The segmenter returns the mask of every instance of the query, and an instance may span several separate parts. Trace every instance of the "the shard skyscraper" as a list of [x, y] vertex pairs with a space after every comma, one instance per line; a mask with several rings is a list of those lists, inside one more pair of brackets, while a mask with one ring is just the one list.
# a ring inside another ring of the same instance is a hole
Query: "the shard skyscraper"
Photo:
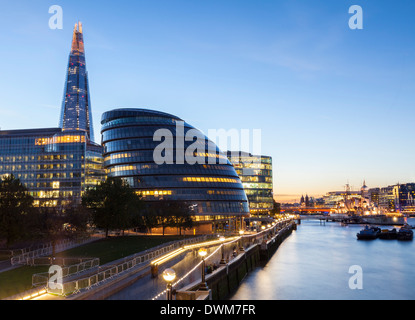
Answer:
[[79, 21], [75, 26], [73, 33], [72, 45], [70, 53], [65, 86], [59, 126], [61, 128], [65, 131], [68, 130], [77, 130], [86, 131], [90, 140], [94, 142], [94, 134], [92, 117], [90, 100], [90, 96], [88, 80], [88, 74], [86, 68], [83, 35], [82, 25]]

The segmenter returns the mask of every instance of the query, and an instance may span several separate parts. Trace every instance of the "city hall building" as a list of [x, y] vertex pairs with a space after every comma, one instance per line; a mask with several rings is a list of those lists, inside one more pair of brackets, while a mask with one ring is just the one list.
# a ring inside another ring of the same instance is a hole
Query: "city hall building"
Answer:
[[[188, 203], [193, 207], [195, 227], [194, 233], [207, 233], [219, 231], [237, 231], [242, 228], [243, 218], [249, 216], [248, 200], [241, 182], [234, 168], [227, 158], [214, 144], [199, 131], [176, 116], [161, 112], [142, 109], [117, 109], [103, 113], [101, 124], [102, 143], [104, 150], [104, 166], [108, 176], [122, 178], [147, 202], [154, 202], [162, 199], [172, 201], [180, 201]], [[198, 140], [184, 138], [190, 135]], [[171, 144], [165, 144], [169, 136]], [[183, 152], [192, 156], [186, 158]], [[163, 133], [164, 137], [160, 136], [159, 132]]]

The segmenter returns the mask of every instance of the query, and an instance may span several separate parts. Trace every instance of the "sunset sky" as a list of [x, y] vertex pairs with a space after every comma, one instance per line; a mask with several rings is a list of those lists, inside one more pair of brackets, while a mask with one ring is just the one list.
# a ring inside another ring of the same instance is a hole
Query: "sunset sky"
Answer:
[[[298, 201], [302, 194], [320, 196], [329, 191], [342, 190], [347, 182], [357, 190], [365, 179], [369, 188], [399, 183], [415, 182], [415, 151], [413, 146], [415, 106], [415, 2], [410, 0], [385, 1], [377, 0], [343, 1], [311, 0], [216, 0], [206, 1], [186, 0], [108, 1], [3, 1], [0, 5], [0, 62], [0, 129], [57, 127], [58, 123], [73, 28], [78, 20], [83, 22], [87, 69], [89, 76], [95, 135], [99, 143], [101, 113], [116, 108], [148, 108], [174, 114], [207, 134], [209, 129], [261, 129], [261, 152], [274, 158], [274, 194], [278, 201]], [[349, 7], [357, 4], [363, 8], [363, 30], [351, 30], [348, 23], [350, 18]], [[53, 3], [63, 8], [63, 29], [49, 29], [49, 8]]]

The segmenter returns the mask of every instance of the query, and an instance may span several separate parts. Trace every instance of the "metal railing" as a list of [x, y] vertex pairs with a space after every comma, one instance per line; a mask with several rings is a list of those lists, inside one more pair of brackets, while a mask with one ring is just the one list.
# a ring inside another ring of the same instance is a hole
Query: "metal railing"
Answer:
[[55, 249], [52, 243], [48, 243], [35, 250], [29, 251], [16, 256], [13, 256], [10, 261], [13, 266], [18, 264], [25, 265], [30, 265], [33, 263], [33, 259], [52, 254], [54, 249], [56, 253], [57, 252], [70, 249], [78, 246], [96, 240], [92, 238], [87, 238], [80, 240], [62, 240], [55, 244]]
[[184, 246], [208, 240], [211, 236], [204, 235], [204, 236], [171, 242], [148, 250], [123, 259], [111, 265], [102, 267], [94, 274], [83, 278], [62, 283], [62, 288], [52, 290], [48, 289], [48, 292], [65, 296], [77, 293], [83, 290], [90, 290], [92, 287], [97, 286], [109, 280], [114, 279], [122, 274], [130, 272], [136, 267], [140, 265], [147, 268], [147, 264], [143, 266], [143, 264], [172, 251]]
[[[35, 262], [35, 266], [44, 265], [57, 265], [62, 267], [62, 279], [79, 274], [82, 272], [89, 270], [95, 267], [99, 267], [100, 262], [100, 258], [54, 258], [52, 262], [50, 258], [37, 258]], [[37, 273], [32, 276], [32, 284], [34, 287], [39, 286], [47, 286], [50, 274], [47, 272], [42, 273]]]

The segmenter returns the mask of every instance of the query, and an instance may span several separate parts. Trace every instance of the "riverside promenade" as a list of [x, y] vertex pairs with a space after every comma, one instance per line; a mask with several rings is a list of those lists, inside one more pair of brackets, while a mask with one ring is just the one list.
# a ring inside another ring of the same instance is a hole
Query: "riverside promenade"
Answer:
[[[276, 221], [259, 232], [254, 232], [219, 240], [218, 235], [213, 235], [195, 240], [191, 243], [179, 243], [160, 246], [102, 266], [93, 270], [89, 270], [79, 275], [77, 280], [73, 277], [63, 282], [64, 291], [55, 291], [45, 286], [36, 288], [24, 294], [24, 300], [166, 300], [166, 283], [161, 275], [166, 268], [174, 268], [178, 276], [173, 284], [175, 294], [173, 299], [182, 300], [198, 299], [196, 292], [201, 280], [202, 263], [205, 263], [206, 278], [209, 288], [209, 293], [203, 298], [208, 299], [224, 299], [235, 290], [246, 274], [269, 259], [278, 247], [284, 240], [297, 226], [292, 219], [288, 218], [284, 220]], [[208, 254], [203, 261], [197, 253], [200, 248], [207, 248]], [[12, 297], [23, 299], [21, 294], [19, 297]]]

